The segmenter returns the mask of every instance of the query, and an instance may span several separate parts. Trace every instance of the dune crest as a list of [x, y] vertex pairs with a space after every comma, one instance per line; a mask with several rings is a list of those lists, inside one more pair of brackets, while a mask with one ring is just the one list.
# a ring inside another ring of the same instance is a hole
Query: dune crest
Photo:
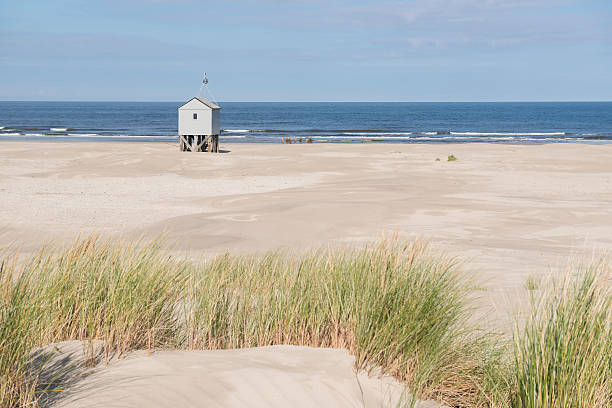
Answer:
[[[354, 359], [347, 350], [283, 345], [231, 350], [193, 351], [157, 351], [151, 354], [143, 351], [133, 353], [122, 359], [113, 359], [107, 364], [100, 360], [93, 368], [83, 368], [85, 343], [78, 341], [67, 341], [45, 347], [35, 353], [43, 364], [42, 377], [55, 377], [60, 374], [66, 387], [53, 387], [61, 391], [48, 391], [42, 401], [44, 406], [63, 407], [81, 407], [146, 406], [151, 408], [176, 406], [191, 407], [398, 407], [407, 397], [403, 386], [390, 377], [369, 376], [364, 372], [354, 372]], [[417, 403], [417, 408], [438, 408], [439, 404], [427, 401]]]

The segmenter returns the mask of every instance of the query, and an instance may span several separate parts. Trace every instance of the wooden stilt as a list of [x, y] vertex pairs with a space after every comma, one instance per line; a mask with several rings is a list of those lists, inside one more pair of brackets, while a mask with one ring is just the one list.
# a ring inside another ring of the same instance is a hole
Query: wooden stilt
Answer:
[[212, 153], [218, 153], [219, 149], [219, 135], [179, 135], [179, 150], [181, 151], [202, 152], [206, 151]]
[[196, 146], [195, 151], [201, 152], [204, 151], [204, 147], [203, 146], [205, 145], [206, 139], [204, 136], [198, 136], [198, 142]]
[[186, 140], [184, 135], [179, 135], [179, 145], [180, 151], [186, 151], [187, 149], [187, 144], [188, 146], [187, 140]]

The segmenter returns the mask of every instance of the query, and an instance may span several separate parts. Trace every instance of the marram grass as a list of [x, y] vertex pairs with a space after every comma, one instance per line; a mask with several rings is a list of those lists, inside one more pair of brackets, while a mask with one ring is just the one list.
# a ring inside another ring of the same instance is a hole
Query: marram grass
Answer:
[[[471, 296], [471, 285], [453, 260], [429, 253], [424, 244], [417, 242], [408, 243], [391, 240], [363, 249], [323, 250], [296, 257], [275, 253], [259, 258], [222, 256], [192, 274], [194, 281], [188, 285], [185, 339], [180, 342], [187, 348], [205, 349], [249, 347], [276, 344], [293, 344], [317, 347], [344, 347], [356, 356], [357, 365], [362, 368], [379, 368], [405, 382], [420, 396], [439, 399], [456, 406], [486, 406], [497, 385], [490, 378], [492, 341], [470, 330], [468, 302]], [[492, 363], [500, 368], [500, 360]]]
[[174, 340], [177, 319], [173, 313], [176, 302], [180, 301], [186, 277], [185, 266], [162, 256], [153, 244], [139, 249], [129, 246], [121, 246], [98, 242], [94, 238], [76, 242], [71, 248], [59, 253], [46, 250], [17, 268], [16, 263], [7, 260], [0, 262], [0, 289], [2, 294], [0, 316], [0, 401], [2, 406], [26, 405], [36, 400], [35, 389], [25, 376], [29, 352], [34, 347], [64, 340], [101, 339], [105, 341], [107, 354], [116, 353], [120, 354], [133, 349], [167, 346]]
[[[454, 407], [541, 407], [539, 401], [525, 399], [522, 387], [530, 388], [537, 370], [523, 369], [538, 358], [547, 359], [541, 346], [531, 348], [531, 340], [544, 329], [537, 325], [517, 333], [515, 345], [516, 364], [512, 365], [512, 353], [500, 338], [469, 323], [473, 285], [454, 260], [429, 251], [424, 243], [390, 239], [362, 249], [326, 249], [298, 255], [277, 251], [259, 256], [235, 256], [226, 254], [200, 264], [176, 260], [159, 250], [155, 242], [144, 246], [114, 244], [93, 238], [81, 240], [66, 250], [47, 249], [21, 264], [8, 259], [0, 262], [0, 406], [35, 406], [49, 384], [40, 384], [28, 369], [29, 353], [36, 347], [63, 340], [103, 340], [106, 356], [120, 356], [134, 349], [219, 349], [283, 344], [346, 348], [355, 355], [357, 367], [382, 371], [403, 381], [417, 398], [432, 398]], [[594, 382], [595, 387], [584, 386], [583, 395], [595, 395], [591, 401], [610, 401], [609, 383]], [[604, 343], [596, 342], [577, 366], [583, 367]], [[610, 330], [610, 316], [596, 314], [600, 326]], [[562, 395], [565, 382], [554, 385], [548, 394]], [[563, 339], [574, 326], [559, 326], [558, 336]], [[610, 364], [610, 343], [600, 351]], [[592, 298], [601, 303], [603, 291], [595, 291]], [[547, 308], [535, 309], [534, 323]], [[557, 407], [582, 407], [587, 405], [549, 405]], [[606, 367], [593, 364], [593, 373]], [[609, 375], [609, 365], [599, 378]], [[537, 381], [547, 381], [547, 377], [537, 377]]]
[[516, 408], [612, 408], [612, 275], [605, 261], [586, 268], [577, 268], [551, 284], [542, 294], [533, 295], [531, 312], [524, 327], [515, 331], [515, 365], [516, 388], [511, 405]]

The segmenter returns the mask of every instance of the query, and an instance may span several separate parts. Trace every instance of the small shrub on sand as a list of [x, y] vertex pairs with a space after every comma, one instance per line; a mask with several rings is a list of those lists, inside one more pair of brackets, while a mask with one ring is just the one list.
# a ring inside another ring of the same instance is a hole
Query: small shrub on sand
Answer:
[[573, 275], [568, 274], [538, 295], [533, 296], [531, 313], [524, 327], [517, 331], [515, 337], [515, 361], [516, 391], [513, 396], [512, 406], [516, 408], [572, 408], [577, 407], [608, 408], [612, 405], [612, 276], [606, 262], [584, 269]]
[[450, 154], [447, 159], [447, 161], [452, 162], [450, 161], [455, 161], [458, 159], [452, 154]]
[[287, 144], [296, 144], [309, 143], [313, 143], [313, 138], [311, 137], [303, 138], [301, 137], [295, 138], [286, 137], [282, 139], [282, 143]]

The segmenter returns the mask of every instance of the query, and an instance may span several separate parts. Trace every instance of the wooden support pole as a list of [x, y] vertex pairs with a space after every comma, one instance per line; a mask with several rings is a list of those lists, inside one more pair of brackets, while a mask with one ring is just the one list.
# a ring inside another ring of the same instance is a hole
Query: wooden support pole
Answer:
[[180, 141], [180, 151], [186, 151], [188, 146], [189, 145], [187, 141], [183, 135], [179, 135]]
[[206, 137], [204, 136], [198, 136], [198, 143], [196, 147], [196, 151], [200, 152], [204, 151], [203, 146], [204, 146], [206, 141]]

